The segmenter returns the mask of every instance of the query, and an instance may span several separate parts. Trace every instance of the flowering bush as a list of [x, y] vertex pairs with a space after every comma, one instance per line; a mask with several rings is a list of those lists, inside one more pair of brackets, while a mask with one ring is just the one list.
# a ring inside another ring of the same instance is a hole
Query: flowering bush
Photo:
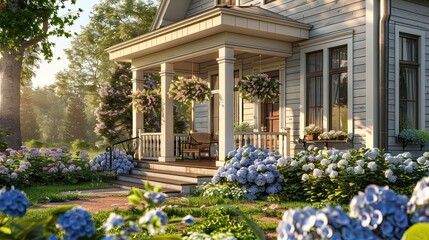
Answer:
[[241, 95], [245, 100], [252, 101], [255, 97], [261, 102], [274, 102], [278, 101], [280, 92], [280, 83], [278, 79], [270, 78], [267, 74], [263, 73], [261, 74], [253, 75], [249, 75], [242, 78], [238, 83], [238, 87]]
[[410, 218], [407, 214], [415, 215], [417, 211], [417, 203], [422, 204], [429, 204], [429, 199], [428, 188], [429, 178], [427, 177], [419, 181], [416, 186], [410, 201], [406, 196], [398, 195], [387, 187], [381, 187], [374, 185], [370, 185], [351, 200], [350, 205], [350, 212], [348, 216], [340, 207], [327, 207], [318, 211], [308, 206], [304, 210], [296, 209], [291, 209], [285, 212], [282, 220], [279, 224], [277, 230], [279, 234], [278, 239], [401, 239], [407, 229], [412, 225], [421, 222], [426, 222], [429, 216], [429, 212], [424, 212], [421, 218]]
[[429, 173], [429, 152], [414, 160], [410, 153], [404, 153], [394, 156], [375, 148], [371, 149], [362, 148], [358, 150], [354, 150], [347, 152], [336, 150], [329, 150], [324, 153], [317, 147], [310, 146], [307, 151], [303, 151], [297, 154], [292, 158], [288, 157], [283, 161], [279, 162], [279, 170], [284, 176], [285, 180], [283, 186], [282, 196], [290, 200], [302, 200], [306, 199], [311, 202], [334, 202], [345, 203], [359, 191], [362, 191], [368, 184], [377, 184], [382, 183], [390, 185], [392, 189], [408, 194], [407, 190], [419, 179]]
[[[65, 206], [55, 209], [49, 216], [35, 220], [36, 219], [20, 219], [8, 218], [2, 215], [2, 214], [14, 217], [23, 217], [25, 214], [29, 205], [28, 201], [23, 193], [14, 189], [6, 192], [4, 188], [0, 193], [0, 239], [42, 239], [55, 240], [62, 239], [66, 240], [89, 239], [98, 239], [109, 240], [134, 238], [135, 233], [142, 233], [145, 235], [156, 235], [164, 233], [164, 226], [168, 223], [176, 223], [181, 222], [187, 224], [193, 224], [194, 220], [192, 216], [188, 215], [183, 218], [178, 218], [168, 219], [167, 215], [157, 207], [165, 201], [165, 197], [160, 191], [161, 187], [152, 187], [147, 183], [145, 186], [145, 194], [139, 189], [133, 188], [128, 198], [129, 202], [134, 205], [142, 205], [143, 216], [131, 215], [125, 218], [112, 212], [103, 224], [98, 227], [94, 226], [94, 222], [90, 213], [78, 207], [70, 206]], [[168, 236], [162, 239], [180, 239], [179, 236]], [[98, 233], [96, 229], [100, 230]]]
[[201, 79], [193, 76], [194, 77], [186, 79], [182, 77], [175, 78], [170, 86], [169, 90], [168, 95], [176, 101], [190, 104], [193, 101], [199, 103], [203, 102], [210, 99], [211, 95], [211, 90], [209, 86], [207, 81]]
[[97, 171], [92, 171], [89, 165], [88, 154], [84, 151], [78, 151], [75, 155], [68, 151], [67, 147], [55, 148], [48, 149], [44, 148], [37, 149], [35, 148], [29, 149], [26, 147], [22, 147], [19, 150], [7, 149], [4, 154], [0, 152], [0, 184], [6, 186], [17, 186], [29, 184], [35, 182], [45, 184], [59, 182], [66, 183], [74, 183], [96, 179], [99, 177]]
[[240, 199], [245, 197], [248, 192], [246, 188], [244, 187], [225, 185], [216, 184], [210, 183], [204, 183], [201, 185], [197, 186], [197, 189], [203, 197], [221, 197], [235, 199]]
[[125, 151], [124, 150], [114, 149], [112, 153], [112, 159], [111, 168], [110, 165], [110, 152], [101, 153], [101, 154], [93, 158], [89, 163], [91, 167], [91, 169], [95, 171], [100, 170], [110, 170], [114, 171], [118, 174], [126, 174], [130, 172], [133, 167], [137, 166], [137, 162], [133, 162], [133, 158], [131, 155], [127, 155]]
[[277, 164], [281, 156], [280, 156], [278, 152], [269, 152], [263, 149], [257, 149], [250, 145], [245, 146], [245, 147], [229, 152], [224, 166], [219, 168], [212, 180], [213, 184], [227, 185], [245, 189], [247, 193], [246, 195], [247, 199], [252, 200], [259, 198], [264, 199], [271, 194], [275, 194], [282, 190], [281, 183], [283, 180], [283, 176], [277, 169]]
[[322, 133], [322, 129], [314, 124], [310, 124], [304, 128], [304, 134], [309, 135], [315, 135], [320, 134]]
[[347, 137], [347, 133], [343, 131], [338, 131], [332, 130], [328, 132], [326, 131], [322, 133], [318, 136], [319, 139], [324, 140], [342, 139], [346, 138]]

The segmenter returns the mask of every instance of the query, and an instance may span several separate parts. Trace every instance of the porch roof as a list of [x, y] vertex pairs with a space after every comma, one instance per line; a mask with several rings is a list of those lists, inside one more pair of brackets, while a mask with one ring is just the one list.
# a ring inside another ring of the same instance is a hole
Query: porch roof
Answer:
[[[291, 42], [308, 39], [311, 26], [290, 19], [286, 17], [255, 6], [247, 7], [218, 7], [181, 21], [113, 46], [107, 49], [111, 60], [133, 62], [134, 68], [136, 59], [157, 54], [168, 49], [178, 51], [177, 47], [188, 45], [187, 48], [194, 46], [202, 52], [203, 49], [210, 52], [215, 46], [224, 45], [229, 45], [238, 50], [252, 51], [261, 53], [265, 53], [269, 52], [273, 55], [287, 57], [291, 52]], [[181, 50], [185, 55], [191, 52]], [[167, 56], [170, 54], [162, 54], [162, 56]]]

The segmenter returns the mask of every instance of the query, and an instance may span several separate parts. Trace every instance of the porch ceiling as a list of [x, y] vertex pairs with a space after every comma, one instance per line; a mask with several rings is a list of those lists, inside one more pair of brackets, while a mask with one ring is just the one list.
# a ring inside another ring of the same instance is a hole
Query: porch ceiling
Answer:
[[248, 9], [244, 10], [240, 10], [240, 8], [215, 8], [201, 14], [184, 20], [122, 43], [118, 44], [107, 49], [111, 60], [132, 62], [133, 66], [137, 68], [147, 68], [159, 63], [168, 61], [172, 62], [192, 58], [204, 60], [205, 56], [210, 55], [222, 46], [229, 46], [234, 48], [236, 53], [245, 52], [251, 52], [286, 57], [291, 54], [291, 42], [308, 39], [310, 26], [306, 24], [299, 23], [286, 18], [281, 18], [268, 14], [256, 14]]

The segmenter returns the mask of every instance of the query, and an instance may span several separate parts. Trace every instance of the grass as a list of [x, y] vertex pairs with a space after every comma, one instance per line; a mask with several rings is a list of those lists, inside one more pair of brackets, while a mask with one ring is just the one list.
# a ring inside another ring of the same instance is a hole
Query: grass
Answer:
[[[74, 185], [57, 184], [53, 185], [42, 185], [22, 187], [20, 190], [24, 192], [27, 196], [27, 197], [30, 202], [31, 206], [35, 206], [42, 203], [51, 202], [62, 202], [79, 199], [81, 197], [77, 193], [72, 191], [77, 191], [95, 189], [106, 188], [110, 186], [110, 184], [102, 182], [98, 183], [94, 183], [82, 183]], [[67, 192], [71, 191], [70, 193], [61, 193], [63, 192]]]

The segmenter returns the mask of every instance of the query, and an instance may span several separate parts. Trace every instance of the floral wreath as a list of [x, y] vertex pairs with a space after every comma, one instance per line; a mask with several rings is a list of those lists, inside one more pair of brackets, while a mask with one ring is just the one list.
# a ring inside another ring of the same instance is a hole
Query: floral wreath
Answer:
[[194, 102], [201, 103], [207, 100], [209, 100], [212, 95], [211, 90], [209, 86], [207, 81], [201, 79], [193, 76], [192, 78], [187, 78], [179, 77], [176, 79], [174, 79], [170, 86], [168, 94], [170, 97], [179, 102], [188, 103]]
[[271, 78], [265, 73], [254, 75], [249, 75], [242, 78], [238, 83], [238, 87], [242, 98], [248, 101], [252, 101], [256, 97], [258, 101], [267, 103], [270, 102], [274, 102], [278, 101], [280, 92], [280, 83], [278, 79]]

